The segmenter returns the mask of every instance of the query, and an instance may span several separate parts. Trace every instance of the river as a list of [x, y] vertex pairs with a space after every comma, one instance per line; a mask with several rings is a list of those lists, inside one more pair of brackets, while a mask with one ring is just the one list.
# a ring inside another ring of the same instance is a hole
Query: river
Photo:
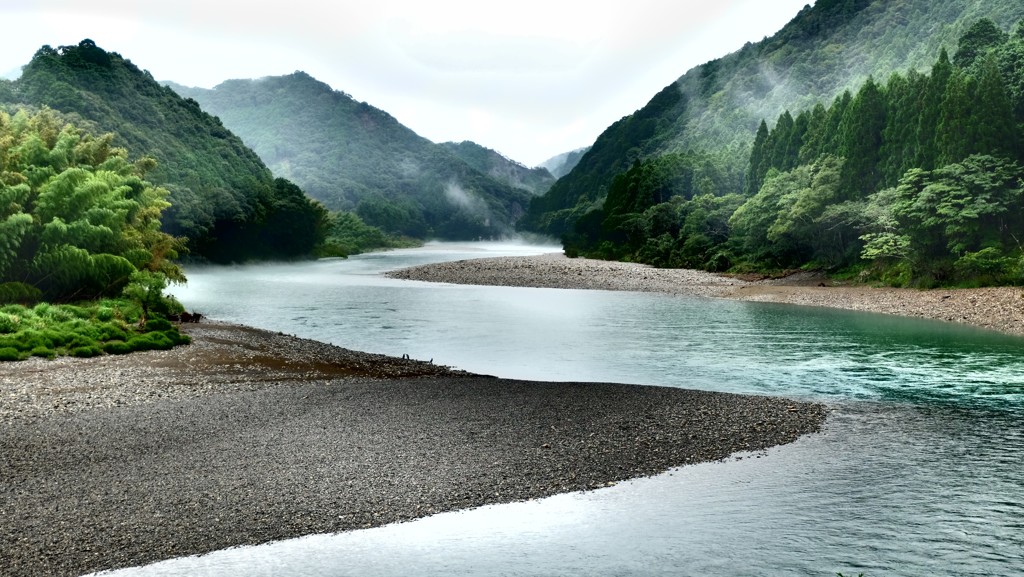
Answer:
[[217, 575], [383, 576], [398, 575], [836, 575], [1019, 575], [1024, 566], [1024, 339], [939, 322], [824, 309], [637, 293], [444, 285], [386, 279], [382, 271], [442, 260], [548, 252], [553, 248], [484, 243], [469, 245], [437, 244], [428, 247], [297, 264], [189, 268], [189, 285], [172, 292], [189, 308], [215, 318], [327, 341], [349, 348], [417, 358], [481, 373], [525, 379], [610, 381], [795, 397], [826, 402], [834, 409], [824, 432], [760, 454], [739, 455], [724, 462], [691, 466], [597, 491], [439, 515], [408, 523], [335, 535], [320, 535], [255, 547], [238, 548], [111, 573], [124, 576]]

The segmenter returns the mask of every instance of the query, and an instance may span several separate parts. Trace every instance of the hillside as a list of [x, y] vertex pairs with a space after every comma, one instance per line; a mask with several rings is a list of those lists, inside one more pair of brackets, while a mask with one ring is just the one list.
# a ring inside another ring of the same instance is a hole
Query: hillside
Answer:
[[552, 186], [556, 179], [547, 169], [542, 167], [530, 168], [508, 158], [496, 151], [470, 141], [441, 143], [441, 146], [464, 161], [476, 170], [496, 180], [514, 188], [524, 190], [534, 195], [544, 194]]
[[192, 88], [170, 84], [175, 91], [200, 103], [203, 109], [218, 116], [228, 128], [241, 136], [275, 173], [294, 181], [331, 210], [354, 210], [365, 222], [391, 232], [419, 238], [462, 239], [499, 236], [512, 232], [514, 223], [522, 216], [533, 194], [498, 181], [471, 166], [445, 148], [421, 137], [385, 112], [340, 92], [304, 73], [297, 72], [290, 75], [252, 80], [229, 80], [211, 89]]
[[283, 179], [275, 179], [264, 163], [216, 118], [203, 112], [195, 101], [183, 99], [117, 53], [107, 52], [88, 39], [75, 46], [41, 47], [16, 81], [0, 81], [0, 101], [10, 110], [22, 105], [51, 108], [66, 114], [95, 133], [113, 132], [113, 145], [127, 149], [133, 158], [152, 157], [157, 163], [147, 176], [153, 183], [169, 190], [171, 206], [163, 216], [164, 231], [186, 237], [193, 255], [221, 262], [238, 261], [254, 258], [289, 258], [310, 254], [322, 235], [326, 212], [302, 193], [298, 187]]
[[613, 177], [604, 201], [578, 218], [563, 238], [567, 253], [677, 267], [754, 272], [811, 269], [895, 285], [936, 286], [1020, 285], [1024, 280], [1024, 255], [1019, 238], [1024, 216], [1024, 18], [1008, 31], [987, 18], [974, 22], [956, 42], [952, 56], [943, 48], [927, 72], [894, 73], [883, 83], [870, 78], [826, 105], [780, 114], [771, 129], [761, 121], [743, 171], [726, 156], [701, 152], [671, 153], [637, 161], [625, 172]]
[[579, 162], [584, 154], [589, 151], [590, 147], [585, 147], [557, 155], [547, 160], [540, 164], [541, 167], [545, 168], [557, 179], [569, 173]]
[[757, 43], [748, 43], [738, 51], [692, 69], [660, 92], [643, 108], [613, 124], [598, 139], [572, 172], [558, 181], [547, 194], [533, 201], [520, 228], [559, 236], [572, 231], [576, 220], [588, 211], [601, 205], [615, 176], [628, 170], [637, 161], [672, 153], [703, 153], [722, 161], [715, 171], [735, 175], [717, 179], [731, 188], [714, 190], [717, 195], [744, 190], [743, 176], [753, 140], [761, 119], [775, 120], [783, 111], [809, 109], [819, 102], [829, 103], [846, 89], [856, 90], [867, 78], [886, 79], [893, 71], [924, 70], [931, 66], [943, 46], [952, 49], [963, 32], [981, 17], [989, 18], [1006, 30], [1024, 15], [1024, 4], [1010, 0], [932, 2], [925, 0], [818, 0], [813, 7], [806, 7], [776, 35]]

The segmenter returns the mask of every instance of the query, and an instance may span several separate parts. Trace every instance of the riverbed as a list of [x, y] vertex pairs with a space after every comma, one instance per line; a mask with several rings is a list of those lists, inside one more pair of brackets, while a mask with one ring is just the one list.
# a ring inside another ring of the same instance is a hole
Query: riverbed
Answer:
[[599, 574], [804, 575], [844, 573], [919, 575], [1012, 575], [1020, 573], [1024, 546], [1024, 465], [1018, 456], [1024, 453], [1024, 343], [1022, 339], [950, 323], [825, 309], [656, 294], [528, 288], [461, 286], [387, 279], [383, 271], [441, 260], [547, 252], [528, 248], [439, 246], [308, 264], [190, 270], [191, 285], [178, 295], [187, 306], [211, 316], [375, 352], [410, 356], [486, 374], [547, 380], [597, 380], [703, 388], [708, 390], [779, 395], [826, 402], [835, 409], [824, 433], [804, 438], [794, 444], [722, 463], [694, 466], [596, 491], [441, 515], [405, 524], [233, 550], [127, 571], [123, 575], [356, 575], [586, 575]]

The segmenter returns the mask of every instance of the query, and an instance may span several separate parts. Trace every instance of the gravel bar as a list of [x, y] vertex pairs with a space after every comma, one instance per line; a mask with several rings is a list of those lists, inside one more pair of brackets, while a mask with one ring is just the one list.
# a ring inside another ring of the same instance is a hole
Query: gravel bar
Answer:
[[525, 382], [473, 375], [424, 362], [354, 352], [313, 341], [226, 324], [204, 323], [187, 327], [194, 344], [169, 351], [83, 359], [34, 360], [0, 364], [0, 573], [7, 576], [73, 575], [304, 535], [374, 527], [440, 512], [590, 489], [692, 463], [720, 460], [735, 452], [763, 450], [820, 430], [826, 416], [825, 406], [784, 399], [618, 384]]
[[489, 258], [426, 265], [389, 272], [387, 276], [400, 279], [461, 284], [635, 291], [836, 308], [923, 318], [961, 323], [1015, 335], [1024, 335], [1024, 293], [1020, 287], [918, 290], [836, 284], [819, 274], [798, 273], [785, 278], [752, 281], [734, 277], [687, 269], [658, 269], [647, 265], [580, 258], [570, 259], [561, 254], [549, 254], [538, 256]]

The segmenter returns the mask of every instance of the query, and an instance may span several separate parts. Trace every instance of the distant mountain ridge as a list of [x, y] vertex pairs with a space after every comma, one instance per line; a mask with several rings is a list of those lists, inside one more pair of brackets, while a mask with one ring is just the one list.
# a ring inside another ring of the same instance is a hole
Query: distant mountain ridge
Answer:
[[[455, 153], [458, 147], [438, 145], [416, 134], [385, 111], [358, 101], [301, 71], [288, 75], [249, 80], [229, 80], [211, 89], [194, 88], [168, 83], [178, 94], [193, 99], [243, 138], [274, 172], [291, 179], [330, 209], [355, 211], [364, 221], [387, 231], [420, 238], [461, 239], [502, 236], [513, 232], [515, 223], [524, 213], [535, 190], [546, 189], [541, 178], [487, 162], [486, 168], [473, 166]], [[506, 183], [492, 175], [492, 171], [506, 178]], [[526, 184], [516, 187], [507, 182]]]
[[547, 191], [555, 181], [556, 177], [544, 167], [529, 168], [522, 164], [506, 157], [498, 152], [471, 141], [464, 141], [459, 143], [451, 142], [440, 143], [442, 146], [477, 170], [497, 180], [515, 188], [525, 190], [534, 195], [540, 195]]
[[539, 166], [545, 168], [557, 179], [569, 173], [579, 162], [585, 153], [590, 150], [589, 146], [557, 155], [541, 163]]
[[600, 204], [616, 175], [627, 171], [636, 161], [671, 153], [702, 152], [722, 157], [737, 170], [743, 170], [760, 120], [774, 120], [785, 110], [799, 111], [830, 100], [847, 88], [853, 90], [871, 76], [882, 82], [893, 72], [929, 68], [943, 46], [952, 49], [960, 35], [976, 20], [987, 17], [1006, 30], [1024, 15], [1024, 3], [1008, 0], [932, 2], [928, 0], [820, 0], [805, 8], [778, 33], [758, 43], [748, 43], [737, 51], [694, 68], [656, 94], [646, 106], [614, 123], [603, 132], [573, 170], [557, 182], [548, 193], [532, 202], [528, 214], [519, 225], [524, 229], [559, 236], [571, 231], [577, 219]]

